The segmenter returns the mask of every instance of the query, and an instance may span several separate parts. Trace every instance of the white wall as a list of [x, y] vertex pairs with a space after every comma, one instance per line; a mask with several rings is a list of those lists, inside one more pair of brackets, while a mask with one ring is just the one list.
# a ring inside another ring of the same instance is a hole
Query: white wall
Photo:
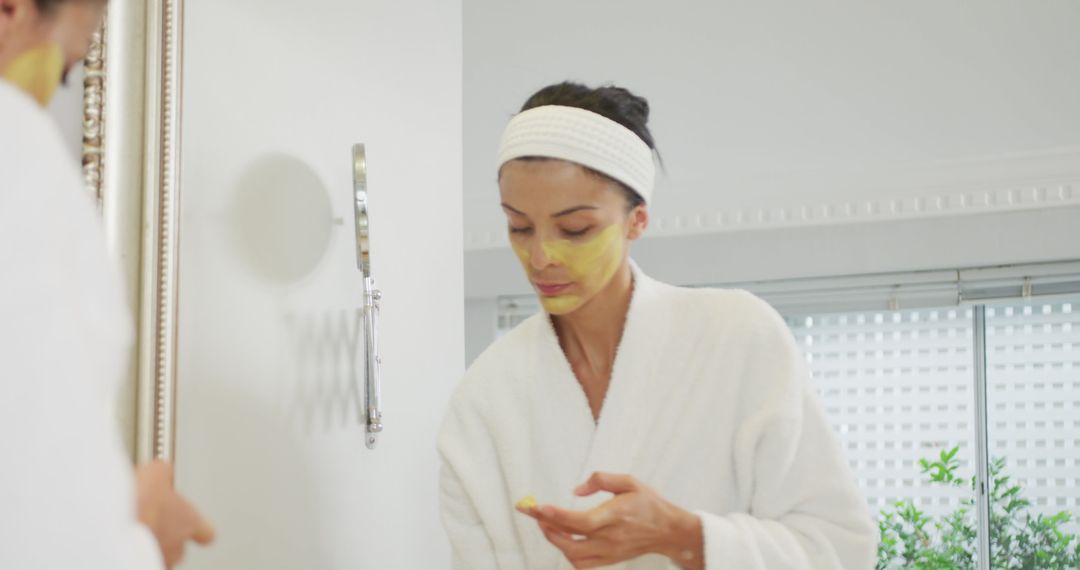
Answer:
[[465, 304], [465, 365], [471, 364], [495, 338], [498, 307], [494, 296], [484, 298], [466, 299]]
[[465, 0], [465, 187], [466, 295], [473, 300], [529, 290], [505, 248], [505, 224], [496, 197], [494, 154], [502, 127], [532, 91], [565, 78], [595, 84], [615, 82], [649, 98], [653, 110], [651, 123], [665, 164], [652, 210], [653, 225], [633, 254], [647, 271], [675, 283], [706, 283], [958, 267], [1079, 258], [1080, 196], [1080, 77], [1070, 71], [1080, 56], [1080, 37], [1071, 30], [1080, 19], [1080, 4], [1061, 0], [1033, 4], [993, 0], [966, 4], [932, 2], [870, 3], [849, 0], [810, 4], [793, 0], [754, 2], [581, 2], [558, 0], [537, 4]]
[[[436, 433], [447, 399], [463, 370], [461, 220], [461, 9], [457, 1], [435, 0], [406, 4], [361, 0], [331, 0], [309, 5], [281, 0], [185, 1], [181, 195], [177, 439], [177, 483], [218, 525], [219, 541], [212, 549], [193, 551], [185, 568], [337, 569], [449, 567], [449, 550], [438, 519]], [[362, 398], [363, 340], [356, 311], [362, 302], [353, 228], [351, 146], [359, 141], [367, 145], [373, 269], [384, 294], [380, 336], [386, 430], [376, 451], [365, 449]]]

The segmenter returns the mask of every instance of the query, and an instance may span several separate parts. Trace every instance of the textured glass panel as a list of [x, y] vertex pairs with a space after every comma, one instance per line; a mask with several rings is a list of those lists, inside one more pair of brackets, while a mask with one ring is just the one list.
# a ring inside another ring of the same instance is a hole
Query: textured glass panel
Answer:
[[974, 568], [974, 539], [953, 545], [957, 533], [949, 532], [954, 523], [976, 528], [971, 481], [974, 475], [974, 369], [972, 316], [970, 308], [949, 308], [790, 316], [788, 321], [810, 364], [812, 379], [870, 505], [884, 527], [879, 568], [909, 568], [921, 561], [933, 561], [929, 567]]
[[[1080, 568], [1080, 554], [1075, 536], [1080, 529], [1075, 519], [1080, 515], [1080, 331], [1080, 298], [989, 306], [987, 312], [988, 449], [1001, 478], [1009, 477], [996, 485], [991, 534], [994, 566], [1000, 568], [1020, 568], [1013, 562], [1036, 561], [1035, 569]], [[1061, 544], [1060, 553], [1053, 544]]]

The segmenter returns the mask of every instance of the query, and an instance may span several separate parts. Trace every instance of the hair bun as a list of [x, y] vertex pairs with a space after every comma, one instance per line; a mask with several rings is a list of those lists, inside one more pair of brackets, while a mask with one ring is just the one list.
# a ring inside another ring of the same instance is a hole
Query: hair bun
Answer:
[[636, 95], [624, 88], [616, 86], [604, 86], [596, 90], [606, 98], [610, 100], [611, 104], [627, 115], [631, 115], [640, 119], [642, 123], [647, 123], [650, 113], [650, 107], [648, 101], [643, 97]]
[[648, 126], [650, 107], [646, 99], [622, 87], [609, 85], [593, 88], [574, 82], [566, 81], [542, 88], [531, 96], [522, 107], [521, 111], [548, 105], [557, 105], [581, 108], [596, 113], [621, 124], [639, 136], [651, 149], [655, 150], [655, 143]]

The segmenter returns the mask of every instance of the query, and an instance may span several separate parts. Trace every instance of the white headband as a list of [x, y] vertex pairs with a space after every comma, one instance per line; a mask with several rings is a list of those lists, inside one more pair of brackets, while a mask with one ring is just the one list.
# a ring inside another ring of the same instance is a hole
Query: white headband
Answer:
[[560, 159], [580, 164], [602, 173], [624, 184], [638, 193], [650, 204], [655, 182], [655, 166], [652, 150], [637, 134], [620, 124], [594, 112], [574, 107], [550, 105], [526, 110], [513, 117], [504, 131], [498, 155], [499, 169], [508, 161], [525, 157], [540, 157]]

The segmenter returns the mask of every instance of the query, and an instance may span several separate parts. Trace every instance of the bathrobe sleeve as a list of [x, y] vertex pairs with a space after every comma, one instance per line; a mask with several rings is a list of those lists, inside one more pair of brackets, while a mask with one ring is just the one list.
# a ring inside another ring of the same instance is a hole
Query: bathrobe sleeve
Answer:
[[0, 79], [0, 311], [0, 536], [0, 569], [156, 570], [164, 567], [161, 554], [152, 532], [136, 521], [136, 500], [132, 466], [122, 444], [115, 414], [118, 384], [126, 365], [131, 332], [118, 279], [105, 251], [104, 235], [75, 165], [50, 120], [34, 102]]
[[440, 477], [441, 503], [442, 521], [451, 542], [453, 555], [453, 569], [458, 570], [481, 570], [498, 568], [491, 540], [481, 522], [474, 506], [465, 491], [458, 476], [451, 467], [444, 463]]
[[[0, 569], [156, 570], [164, 567], [158, 544], [149, 530], [136, 521], [135, 490], [130, 460], [126, 459], [108, 402], [88, 386], [95, 380], [57, 356], [65, 350], [67, 338], [29, 338], [11, 339], [4, 330], [0, 337], [9, 345], [19, 339], [22, 343], [15, 358], [5, 358], [0, 383], [0, 454], [6, 463], [0, 475], [0, 544]], [[27, 308], [46, 309], [29, 304]]]
[[[478, 498], [471, 495], [463, 481], [480, 482], [479, 488], [487, 488], [497, 492], [502, 486], [496, 477], [500, 471], [499, 466], [489, 464], [495, 457], [494, 451], [474, 449], [479, 444], [489, 440], [479, 427], [477, 416], [463, 413], [464, 399], [460, 393], [452, 401], [439, 436], [439, 450], [441, 458], [440, 489], [441, 518], [452, 547], [454, 570], [493, 570], [499, 567], [491, 538], [486, 530], [476, 506]], [[488, 485], [485, 478], [493, 480]]]
[[703, 528], [707, 570], [870, 569], [875, 566], [878, 531], [821, 406], [810, 385], [804, 357], [782, 318], [762, 301], [753, 299], [755, 317], [750, 319], [742, 377], [748, 385], [742, 398], [749, 412], [737, 431], [734, 448], [737, 484], [749, 507], [745, 513], [699, 513]]

